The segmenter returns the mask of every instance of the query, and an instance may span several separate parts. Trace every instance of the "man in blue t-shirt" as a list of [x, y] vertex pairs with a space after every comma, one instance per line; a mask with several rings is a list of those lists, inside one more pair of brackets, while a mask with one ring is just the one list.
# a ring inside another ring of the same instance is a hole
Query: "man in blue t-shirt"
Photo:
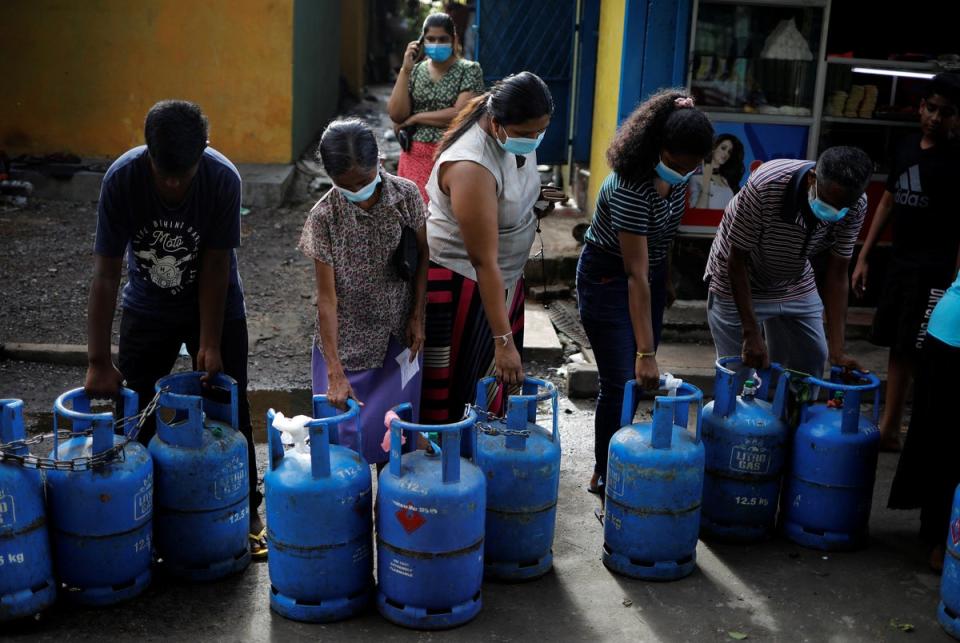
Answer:
[[[166, 100], [153, 105], [145, 118], [145, 145], [130, 149], [112, 164], [103, 179], [98, 209], [94, 274], [88, 302], [88, 369], [84, 388], [92, 396], [113, 397], [124, 382], [139, 395], [141, 409], [153, 398], [155, 382], [170, 372], [185, 342], [196, 370], [229, 375], [238, 382], [239, 426], [249, 444], [251, 535], [260, 535], [263, 529], [257, 510], [262, 497], [257, 490], [256, 464], [247, 391], [248, 340], [243, 293], [235, 251], [240, 244], [241, 179], [235, 165], [207, 144], [208, 121], [198, 106], [186, 101]], [[127, 262], [127, 282], [123, 288], [118, 370], [110, 355], [111, 329], [124, 254]], [[152, 417], [141, 431], [139, 439], [146, 445], [155, 433]], [[265, 542], [254, 538], [255, 553]]]

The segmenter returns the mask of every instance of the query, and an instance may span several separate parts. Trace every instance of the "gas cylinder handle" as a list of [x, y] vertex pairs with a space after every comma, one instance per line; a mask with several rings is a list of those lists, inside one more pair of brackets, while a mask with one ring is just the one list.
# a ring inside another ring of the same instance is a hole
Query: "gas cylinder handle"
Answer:
[[9, 399], [0, 399], [0, 409], [2, 409], [2, 417], [0, 417], [0, 445], [1, 445], [25, 439], [25, 430], [23, 418], [23, 400], [11, 398]]
[[[735, 407], [737, 392], [737, 370], [729, 368], [730, 364], [742, 364], [742, 358], [738, 356], [720, 357], [715, 363], [716, 369], [713, 414], [720, 417], [728, 417]], [[781, 418], [784, 410], [789, 374], [783, 366], [778, 363], [771, 363], [769, 367], [755, 370], [760, 381], [756, 394], [759, 398], [768, 401], [770, 387], [775, 371], [779, 376], [773, 403], [773, 412], [776, 417]]]
[[[57, 397], [54, 403], [53, 423], [54, 443], [54, 459], [59, 459], [59, 418], [71, 419], [74, 434], [92, 427], [93, 431], [92, 455], [98, 455], [114, 446], [114, 413], [110, 411], [97, 413], [90, 413], [91, 399], [81, 387], [66, 392]], [[136, 392], [127, 388], [120, 388], [119, 397], [123, 407], [123, 417], [132, 418], [136, 415], [138, 399]], [[128, 429], [124, 426], [124, 434], [128, 434]]]
[[[842, 428], [843, 432], [855, 432], [858, 428], [859, 408], [862, 393], [873, 391], [873, 408], [871, 414], [873, 423], [877, 424], [879, 420], [880, 398], [880, 380], [874, 373], [858, 371], [848, 371], [856, 378], [866, 383], [860, 384], [846, 384], [837, 380], [845, 371], [844, 367], [835, 366], [831, 368], [831, 381], [809, 376], [803, 381], [811, 386], [817, 386], [829, 391], [838, 391], [844, 393], [845, 398], [854, 398], [844, 405], [844, 418]], [[807, 405], [812, 404], [815, 400], [807, 400]]]
[[269, 408], [266, 414], [266, 426], [268, 446], [269, 470], [274, 470], [279, 466], [284, 457], [284, 448], [281, 439], [280, 431], [274, 427], [274, 421], [276, 413], [273, 408]]
[[[672, 440], [672, 428], [674, 424], [686, 428], [688, 424], [690, 402], [696, 402], [698, 408], [696, 418], [695, 442], [701, 442], [703, 397], [702, 390], [684, 381], [678, 389], [678, 394], [674, 396], [663, 396], [659, 395], [655, 397], [651, 441], [653, 448], [670, 448]], [[624, 399], [621, 417], [621, 427], [632, 424], [637, 406], [637, 391], [639, 387], [636, 380], [630, 380], [625, 384]], [[665, 378], [661, 377], [661, 387], [665, 382]]]
[[[207, 382], [203, 383], [201, 379], [205, 374], [199, 371], [177, 373], [161, 378], [156, 384], [155, 389], [160, 395], [158, 402], [158, 409], [170, 409], [176, 411], [185, 411], [188, 417], [185, 423], [172, 424], [163, 419], [162, 415], [158, 412], [156, 421], [157, 433], [163, 441], [175, 445], [198, 449], [203, 444], [204, 412], [212, 419], [228, 423], [233, 428], [238, 429], [238, 387], [234, 379], [222, 373], [210, 376]], [[216, 401], [203, 393], [212, 389], [223, 391], [229, 398], [228, 402]]]
[[[329, 477], [331, 472], [329, 451], [331, 443], [336, 445], [336, 428], [341, 424], [359, 417], [359, 406], [355, 400], [347, 399], [348, 410], [343, 412], [329, 404], [326, 395], [314, 395], [312, 401], [313, 413], [315, 417], [303, 425], [309, 432], [311, 464], [311, 474], [314, 479]], [[276, 469], [281, 463], [285, 455], [281, 431], [275, 427], [276, 411], [272, 408], [267, 411], [267, 432], [270, 470]]]
[[313, 399], [314, 419], [306, 424], [310, 437], [311, 465], [313, 479], [325, 478], [329, 477], [331, 472], [330, 461], [330, 443], [337, 444], [339, 441], [338, 426], [351, 420], [359, 422], [360, 406], [354, 399], [348, 398], [346, 402], [348, 408], [345, 413], [330, 404], [326, 395], [315, 395]]
[[[777, 363], [771, 363], [770, 368], [771, 376], [773, 371], [779, 372], [778, 379], [771, 410], [775, 418], [782, 420], [785, 419], [785, 413], [788, 390], [791, 374], [781, 365]], [[769, 384], [764, 385], [768, 388], [764, 390], [762, 385], [761, 390], [763, 390], [763, 398], [766, 399], [768, 394]], [[769, 383], [769, 375], [767, 381]]]
[[476, 410], [469, 409], [465, 417], [458, 422], [444, 425], [425, 425], [413, 423], [410, 419], [412, 415], [412, 404], [404, 403], [392, 408], [400, 419], [392, 419], [391, 426], [389, 473], [398, 478], [402, 477], [401, 444], [402, 431], [425, 433], [434, 432], [439, 433], [441, 441], [442, 477], [444, 483], [455, 483], [460, 481], [460, 447], [461, 433], [468, 430], [472, 440], [475, 435], [474, 428], [477, 418]]
[[733, 363], [741, 364], [743, 360], [738, 356], [729, 356], [716, 359], [715, 366], [714, 405], [712, 409], [713, 416], [728, 417], [735, 409], [737, 372], [726, 365]]
[[[559, 440], [558, 423], [558, 393], [554, 384], [542, 379], [526, 376], [523, 383], [521, 395], [513, 395], [509, 396], [507, 407], [506, 422], [507, 428], [512, 431], [520, 431], [525, 429], [528, 422], [537, 423], [537, 411], [538, 403], [547, 400], [551, 400], [552, 426], [550, 439], [553, 443]], [[476, 396], [476, 405], [483, 411], [489, 411], [488, 390], [492, 385], [502, 386], [496, 378], [488, 377], [480, 380], [477, 385]], [[506, 438], [508, 448], [523, 448], [527, 438], [511, 435]], [[518, 444], [511, 446], [511, 440], [517, 440]]]

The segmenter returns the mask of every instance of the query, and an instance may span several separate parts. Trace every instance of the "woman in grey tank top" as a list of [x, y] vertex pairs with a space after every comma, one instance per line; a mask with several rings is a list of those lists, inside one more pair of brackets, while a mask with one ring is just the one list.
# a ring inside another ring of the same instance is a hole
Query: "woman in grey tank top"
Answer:
[[[563, 197], [550, 190], [541, 190], [535, 152], [550, 121], [554, 105], [546, 84], [533, 73], [525, 72], [501, 80], [489, 92], [472, 100], [451, 125], [440, 145], [437, 160], [426, 188], [430, 197], [427, 233], [431, 257], [428, 285], [424, 386], [420, 420], [431, 424], [460, 420], [465, 404], [473, 402], [477, 380], [494, 373], [508, 387], [522, 382], [523, 283], [522, 274], [536, 232], [534, 205], [540, 198], [559, 200]], [[497, 398], [491, 406], [495, 412], [501, 402]]]

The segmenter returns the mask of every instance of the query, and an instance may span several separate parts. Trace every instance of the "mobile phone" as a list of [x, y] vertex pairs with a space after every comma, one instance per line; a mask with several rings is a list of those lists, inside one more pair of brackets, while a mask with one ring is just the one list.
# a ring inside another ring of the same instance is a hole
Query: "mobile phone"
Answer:
[[415, 62], [419, 62], [423, 60], [425, 56], [425, 48], [424, 43], [425, 39], [425, 35], [422, 35], [417, 44], [417, 54], [415, 58]]

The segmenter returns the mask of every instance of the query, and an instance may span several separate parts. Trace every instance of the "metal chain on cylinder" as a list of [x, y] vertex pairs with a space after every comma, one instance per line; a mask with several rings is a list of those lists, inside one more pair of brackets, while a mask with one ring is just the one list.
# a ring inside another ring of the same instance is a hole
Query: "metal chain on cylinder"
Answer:
[[[114, 420], [114, 429], [121, 428], [130, 422], [136, 420], [134, 427], [121, 441], [105, 451], [89, 457], [79, 457], [67, 460], [41, 457], [29, 453], [30, 448], [38, 445], [54, 437], [54, 432], [41, 434], [28, 438], [0, 444], [0, 464], [9, 463], [23, 468], [65, 471], [87, 471], [117, 460], [124, 461], [124, 447], [130, 442], [135, 440], [146, 421], [156, 410], [160, 396], [167, 389], [161, 389], [140, 413]], [[58, 439], [93, 436], [93, 428], [80, 431], [59, 431], [55, 434]], [[27, 454], [18, 453], [23, 449], [27, 449]]]
[[502, 424], [506, 422], [506, 418], [501, 416], [497, 416], [491, 412], [484, 409], [474, 404], [469, 404], [465, 405], [464, 419], [472, 409], [478, 417], [475, 426], [482, 433], [493, 436], [500, 435], [526, 438], [530, 436], [530, 430], [514, 430], [493, 426], [493, 423], [498, 422]]

